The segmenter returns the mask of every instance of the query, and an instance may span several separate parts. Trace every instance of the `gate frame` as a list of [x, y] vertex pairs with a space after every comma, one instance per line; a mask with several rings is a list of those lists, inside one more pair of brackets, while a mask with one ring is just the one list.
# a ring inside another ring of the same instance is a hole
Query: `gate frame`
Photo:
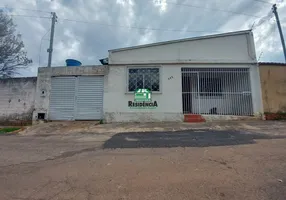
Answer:
[[[255, 112], [258, 106], [255, 106], [255, 99], [259, 98], [259, 95], [260, 97], [260, 101], [256, 103], [262, 105], [262, 96], [258, 94], [258, 98], [255, 94], [253, 85], [260, 86], [260, 81], [257, 82], [257, 79], [252, 75], [255, 75], [255, 66], [257, 69], [257, 73], [258, 71], [257, 65], [253, 65], [246, 67], [237, 66], [228, 67], [230, 66], [219, 67], [215, 66], [217, 67], [212, 66], [208, 66], [200, 67], [201, 69], [207, 69], [205, 68], [216, 69], [220, 69], [224, 70], [229, 69], [248, 69], [247, 72], [248, 85], [250, 93], [251, 98], [251, 102], [250, 107], [252, 108], [251, 113], [251, 115], [241, 115], [240, 113], [236, 115], [235, 114], [227, 115], [216, 114], [216, 115], [227, 116], [235, 116], [239, 117], [248, 116], [257, 116], [261, 117], [261, 113], [259, 112], [260, 113]], [[193, 102], [192, 100], [191, 111], [193, 111], [189, 113], [185, 113], [184, 106], [184, 98], [182, 98], [182, 112], [184, 115], [189, 114], [197, 114], [210, 116], [214, 116], [214, 114], [201, 114], [201, 99], [200, 95], [198, 95], [198, 113], [194, 113], [193, 108]], [[198, 94], [201, 94], [200, 93], [200, 73], [201, 71], [197, 70], [199, 71], [191, 71], [186, 73], [191, 74], [197, 74], [197, 86]], [[182, 97], [184, 93], [183, 90], [183, 69], [195, 69], [200, 68], [196, 66], [197, 67], [181, 67], [181, 71], [182, 91]], [[261, 94], [261, 88], [258, 92]], [[192, 90], [190, 90], [190, 93], [192, 93]], [[256, 74], [259, 76], [259, 73]], [[262, 109], [260, 108], [260, 110], [264, 110]], [[241, 96], [243, 93], [242, 91]]]

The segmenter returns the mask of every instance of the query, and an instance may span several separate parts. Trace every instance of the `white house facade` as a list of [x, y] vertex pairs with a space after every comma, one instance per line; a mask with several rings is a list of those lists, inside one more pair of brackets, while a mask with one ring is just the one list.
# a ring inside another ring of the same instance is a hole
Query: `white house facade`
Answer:
[[[104, 89], [104, 116], [107, 122], [128, 122], [133, 121], [137, 122], [174, 121], [183, 121], [186, 114], [199, 114], [208, 119], [219, 116], [227, 119], [232, 116], [253, 116], [262, 112], [261, 90], [259, 74], [254, 44], [253, 35], [251, 31], [236, 32], [193, 38], [157, 43], [113, 50], [109, 50], [109, 73], [105, 76]], [[134, 91], [139, 88], [144, 89], [146, 88], [152, 90], [152, 102], [156, 101], [157, 107], [150, 107], [143, 106], [131, 107], [128, 102], [134, 101]]]
[[[262, 105], [260, 81], [252, 31], [243, 31], [163, 42], [119, 49], [110, 50], [107, 65], [97, 66], [63, 67], [39, 68], [35, 101], [35, 109], [32, 120], [42, 119], [51, 120], [98, 120], [102, 119], [108, 122], [145, 122], [168, 121], [183, 121], [186, 115], [200, 115], [206, 119], [210, 119], [219, 117], [227, 119], [234, 117], [254, 116], [263, 111]], [[134, 95], [143, 95], [141, 99], [145, 98], [149, 93], [151, 98], [139, 102]], [[134, 94], [140, 90], [143, 94]]]

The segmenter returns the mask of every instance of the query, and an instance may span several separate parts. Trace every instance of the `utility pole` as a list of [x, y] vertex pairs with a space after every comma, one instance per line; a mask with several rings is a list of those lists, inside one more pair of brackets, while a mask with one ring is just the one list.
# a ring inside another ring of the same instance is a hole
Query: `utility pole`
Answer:
[[276, 18], [276, 20], [280, 36], [283, 49], [285, 61], [286, 63], [286, 51], [284, 38], [282, 30], [280, 23], [279, 16], [278, 16], [276, 4], [274, 4], [272, 8], [272, 10]]
[[50, 41], [50, 45], [48, 50], [46, 51], [49, 53], [48, 62], [48, 67], [51, 67], [52, 59], [53, 48], [54, 32], [55, 28], [55, 24], [57, 20], [57, 17], [55, 12], [50, 13], [52, 14], [52, 22], [51, 26]]

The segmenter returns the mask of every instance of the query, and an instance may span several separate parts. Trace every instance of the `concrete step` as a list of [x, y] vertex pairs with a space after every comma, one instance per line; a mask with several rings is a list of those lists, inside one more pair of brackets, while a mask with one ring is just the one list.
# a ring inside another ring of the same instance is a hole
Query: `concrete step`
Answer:
[[184, 122], [195, 123], [202, 122], [206, 122], [206, 120], [201, 116], [203, 115], [195, 114], [185, 114], [184, 117]]

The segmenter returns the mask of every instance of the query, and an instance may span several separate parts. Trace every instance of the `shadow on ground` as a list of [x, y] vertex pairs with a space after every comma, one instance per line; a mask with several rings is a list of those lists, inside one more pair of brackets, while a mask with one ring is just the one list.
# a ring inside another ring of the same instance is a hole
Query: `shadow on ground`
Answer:
[[187, 130], [189, 131], [167, 132], [147, 132], [137, 133], [120, 133], [115, 135], [104, 143], [103, 148], [153, 148], [176, 147], [198, 147], [221, 146], [234, 145], [251, 144], [255, 143], [255, 139], [281, 139], [286, 137], [284, 136], [271, 136], [263, 134], [252, 133], [248, 133], [240, 131], [212, 131], [208, 130], [200, 131], [193, 131]]

